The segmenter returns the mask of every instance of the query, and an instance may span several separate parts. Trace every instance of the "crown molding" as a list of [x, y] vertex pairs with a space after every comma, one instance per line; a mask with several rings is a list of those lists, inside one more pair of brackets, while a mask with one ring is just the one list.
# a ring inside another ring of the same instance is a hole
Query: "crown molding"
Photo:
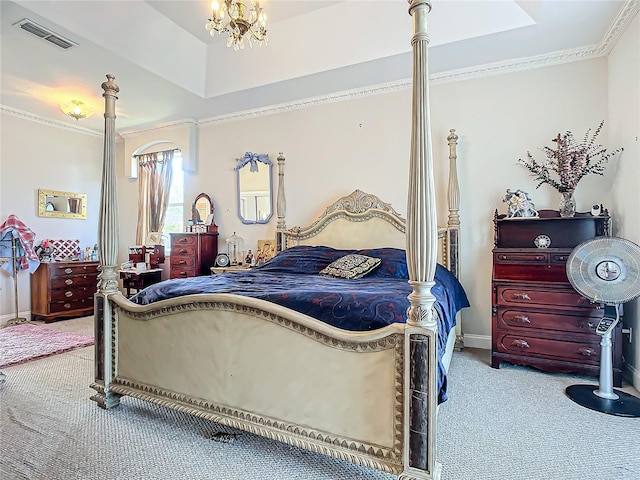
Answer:
[[163, 130], [177, 128], [195, 126], [201, 125], [201, 122], [195, 119], [188, 118], [154, 125], [145, 128], [133, 130], [120, 130], [119, 133], [121, 137], [126, 138], [132, 136]]
[[68, 123], [39, 116], [32, 113], [13, 108], [5, 105], [0, 105], [0, 112], [5, 114], [52, 127], [92, 136], [101, 137], [103, 136], [103, 132], [97, 131]]
[[[603, 37], [600, 44], [530, 57], [524, 57], [438, 73], [430, 75], [430, 84], [436, 84], [454, 82], [510, 73], [596, 58], [606, 56], [610, 53], [626, 29], [640, 11], [640, 0], [628, 0], [622, 8]], [[318, 96], [246, 110], [228, 113], [198, 120], [188, 118], [133, 130], [119, 130], [117, 134], [119, 138], [124, 138], [169, 129], [191, 126], [210, 126], [222, 123], [245, 120], [268, 115], [284, 113], [305, 108], [406, 90], [411, 88], [411, 77], [400, 80]], [[0, 112], [28, 120], [54, 127], [95, 136], [102, 136], [104, 133], [67, 123], [50, 119], [0, 104]]]

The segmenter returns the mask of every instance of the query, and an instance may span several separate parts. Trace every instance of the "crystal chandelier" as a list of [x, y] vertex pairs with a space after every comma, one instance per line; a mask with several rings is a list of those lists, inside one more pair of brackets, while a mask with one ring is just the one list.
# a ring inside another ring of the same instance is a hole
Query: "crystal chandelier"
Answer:
[[253, 46], [253, 40], [259, 42], [260, 46], [267, 43], [266, 14], [260, 4], [259, 0], [250, 0], [251, 4], [251, 8], [247, 13], [247, 7], [244, 0], [222, 0], [221, 5], [217, 0], [213, 0], [211, 4], [212, 11], [212, 15], [205, 25], [206, 29], [213, 37], [217, 31], [217, 34], [228, 33], [227, 47], [233, 46], [236, 51], [244, 48], [244, 37], [247, 33], [248, 42], [251, 47]]

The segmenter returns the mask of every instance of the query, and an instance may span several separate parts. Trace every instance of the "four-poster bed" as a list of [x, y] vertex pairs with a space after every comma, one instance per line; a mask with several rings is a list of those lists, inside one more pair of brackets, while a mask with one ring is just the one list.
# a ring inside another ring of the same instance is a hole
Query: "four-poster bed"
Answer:
[[405, 323], [395, 322], [372, 331], [347, 331], [265, 300], [226, 293], [210, 293], [170, 298], [146, 305], [133, 304], [119, 292], [116, 274], [118, 240], [115, 174], [115, 103], [119, 90], [111, 74], [103, 85], [105, 103], [105, 145], [99, 233], [101, 272], [96, 299], [96, 351], [94, 400], [106, 409], [117, 405], [122, 394], [140, 398], [306, 449], [399, 475], [403, 480], [439, 478], [435, 440], [438, 392], [437, 317], [433, 287], [440, 236], [446, 246], [443, 259], [454, 274], [459, 274], [459, 197], [455, 165], [455, 133], [450, 134], [449, 226], [441, 231], [437, 226], [428, 106], [427, 35], [426, 18], [431, 6], [427, 0], [411, 0], [409, 10], [414, 19], [413, 110], [407, 221], [376, 196], [357, 191], [333, 203], [311, 227], [286, 229], [283, 156], [278, 157], [277, 236], [278, 251], [306, 245], [324, 245], [338, 249], [370, 249], [386, 247], [405, 249], [410, 291]]

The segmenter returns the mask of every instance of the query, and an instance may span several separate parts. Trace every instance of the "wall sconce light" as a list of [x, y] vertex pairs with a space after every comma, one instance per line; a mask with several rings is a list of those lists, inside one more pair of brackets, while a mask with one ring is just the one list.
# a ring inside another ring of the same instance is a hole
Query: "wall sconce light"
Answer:
[[63, 113], [78, 120], [81, 118], [86, 118], [93, 113], [84, 103], [78, 100], [72, 100], [68, 103], [64, 103], [59, 105], [59, 107]]

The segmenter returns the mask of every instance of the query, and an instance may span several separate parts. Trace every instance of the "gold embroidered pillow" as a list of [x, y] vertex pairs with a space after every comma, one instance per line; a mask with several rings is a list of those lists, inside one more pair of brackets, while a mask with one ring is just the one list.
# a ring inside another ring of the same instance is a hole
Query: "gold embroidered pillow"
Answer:
[[363, 277], [372, 271], [380, 265], [381, 259], [358, 254], [349, 254], [338, 259], [319, 272], [322, 275], [338, 278], [355, 279]]

